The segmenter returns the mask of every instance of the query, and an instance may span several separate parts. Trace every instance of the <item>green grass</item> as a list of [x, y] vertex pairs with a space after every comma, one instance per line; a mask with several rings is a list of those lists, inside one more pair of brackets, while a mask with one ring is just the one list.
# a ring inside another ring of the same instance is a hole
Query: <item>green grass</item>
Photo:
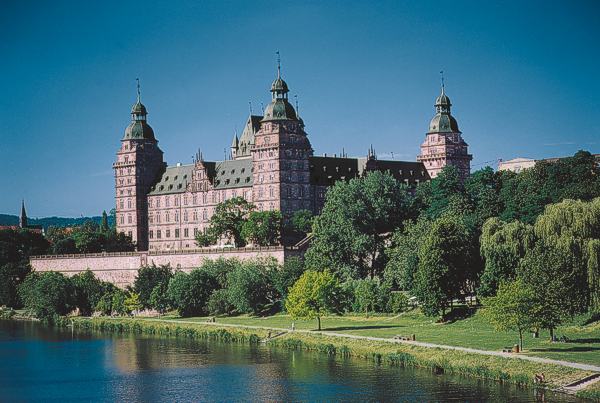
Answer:
[[[507, 346], [518, 343], [518, 335], [514, 332], [495, 332], [479, 311], [472, 316], [449, 323], [442, 324], [415, 311], [402, 314], [398, 317], [380, 315], [367, 318], [363, 316], [330, 316], [322, 319], [322, 327], [323, 331], [389, 338], [396, 335], [409, 336], [415, 333], [417, 341], [498, 351]], [[551, 344], [548, 332], [540, 332], [540, 338], [533, 338], [531, 334], [525, 335], [524, 342], [525, 354], [561, 360], [600, 365], [600, 321], [586, 326], [563, 326], [554, 333], [559, 336], [566, 335], [570, 341], [566, 343], [556, 342]], [[292, 321], [288, 315], [281, 314], [268, 317], [258, 317], [242, 316], [217, 318], [217, 323], [250, 325], [271, 327], [290, 328]], [[295, 322], [296, 329], [316, 330], [316, 320]], [[207, 318], [185, 318], [185, 320], [203, 322]], [[163, 317], [167, 319], [181, 319], [174, 315]]]

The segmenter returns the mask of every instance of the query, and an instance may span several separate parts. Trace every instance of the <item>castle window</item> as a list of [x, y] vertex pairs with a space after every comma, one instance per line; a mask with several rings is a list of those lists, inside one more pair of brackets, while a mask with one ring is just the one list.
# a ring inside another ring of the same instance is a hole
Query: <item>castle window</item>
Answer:
[[170, 201], [168, 196], [166, 197], [165, 198], [165, 205], [166, 207], [170, 207]]
[[127, 205], [128, 209], [131, 209], [132, 207], [131, 199], [128, 199], [127, 201]]
[[239, 176], [238, 178], [235, 179], [235, 183], [238, 184], [240, 180]]
[[173, 185], [169, 185], [169, 190], [172, 190], [173, 189]]
[[130, 161], [129, 160], [128, 156], [126, 156], [125, 155], [124, 160], [126, 163]]
[[403, 173], [402, 169], [399, 169], [398, 171], [399, 175], [402, 175]]
[[153, 230], [150, 230], [149, 233], [149, 239], [153, 239], [154, 235], [154, 234]]
[[184, 196], [184, 205], [188, 206], [186, 205], [188, 205], [188, 200], [187, 196]]
[[176, 228], [175, 231], [175, 238], [179, 238], [180, 232], [178, 228]]
[[169, 176], [166, 176], [165, 179], [165, 181], [168, 181], [169, 180]]
[[128, 235], [131, 239], [132, 235], [132, 232], [130, 231], [128, 231]]
[[413, 170], [410, 170], [410, 176], [413, 176]]
[[160, 198], [157, 198], [156, 201], [156, 207], [159, 208], [160, 206]]
[[194, 228], [194, 237], [195, 237], [197, 236], [199, 232], [198, 228]]
[[[175, 196], [175, 206], [179, 206], [179, 197], [177, 196]], [[181, 187], [181, 184], [178, 186]]]
[[244, 173], [245, 172], [245, 168], [242, 168], [241, 171], [241, 173]]
[[177, 210], [175, 213], [175, 222], [179, 222], [179, 213]]
[[120, 224], [124, 224], [124, 216], [120, 216]]
[[157, 234], [155, 235], [157, 235], [157, 239], [161, 239], [161, 230], [157, 230]]
[[325, 166], [323, 166], [323, 172], [327, 172], [327, 167]]
[[156, 222], [159, 223], [161, 222], [160, 215], [160, 213], [157, 213], [156, 218]]
[[153, 221], [153, 214], [150, 214], [149, 217], [149, 223], [151, 223], [152, 225]]
[[186, 228], [184, 230], [184, 236], [185, 238], [189, 237], [189, 230], [190, 229]]
[[132, 222], [132, 216], [130, 215], [128, 215], [128, 223], [131, 224]]
[[173, 180], [176, 181], [178, 178], [178, 176], [176, 175]]
[[207, 211], [205, 210], [203, 210], [203, 220], [207, 220]]
[[231, 172], [232, 175], [235, 174], [235, 169], [232, 169]]
[[250, 177], [246, 177], [245, 181], [247, 184], [250, 180]]
[[168, 228], [165, 232], [165, 234], [166, 238], [170, 238], [170, 231]]
[[197, 221], [198, 219], [198, 215], [197, 211], [194, 211], [193, 214], [193, 221]]
[[165, 222], [168, 222], [166, 223], [170, 222], [170, 214], [168, 211], [165, 215]]
[[269, 194], [271, 198], [274, 197], [274, 190], [271, 186], [269, 189]]
[[221, 175], [225, 175], [225, 170], [222, 170], [221, 173]]
[[120, 200], [119, 205], [120, 209], [124, 209], [124, 201], [122, 200]]
[[188, 211], [186, 211], [188, 210], [184, 211], [184, 221], [187, 222], [188, 220]]
[[153, 206], [153, 199], [151, 198], [150, 197], [148, 201], [149, 203], [149, 207], [152, 208]]

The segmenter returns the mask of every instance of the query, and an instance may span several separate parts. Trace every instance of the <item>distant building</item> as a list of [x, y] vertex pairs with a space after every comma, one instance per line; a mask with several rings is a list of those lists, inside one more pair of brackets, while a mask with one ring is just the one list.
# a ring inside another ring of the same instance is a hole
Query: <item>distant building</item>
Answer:
[[[541, 161], [552, 162], [556, 162], [564, 158], [569, 158], [567, 157], [555, 157], [537, 160], [528, 158], [519, 157], [509, 160], [504, 161], [500, 160], [498, 164], [498, 171], [506, 170], [518, 173], [525, 169], [533, 167], [536, 163]], [[600, 164], [600, 154], [593, 154], [597, 163]]]

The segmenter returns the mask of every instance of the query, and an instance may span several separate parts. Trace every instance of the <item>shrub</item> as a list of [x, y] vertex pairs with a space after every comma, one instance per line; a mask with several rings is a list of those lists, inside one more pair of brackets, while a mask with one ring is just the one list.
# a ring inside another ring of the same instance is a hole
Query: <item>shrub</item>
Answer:
[[277, 269], [276, 261], [272, 260], [256, 260], [245, 262], [228, 274], [227, 279], [228, 286], [227, 291], [229, 301], [239, 313], [253, 313], [255, 314], [264, 309], [267, 304], [274, 301], [275, 297], [275, 292], [267, 271]]
[[392, 292], [389, 297], [387, 307], [387, 311], [391, 313], [400, 313], [406, 311], [408, 308], [409, 303], [408, 298], [404, 293], [400, 292]]
[[169, 265], [165, 265], [157, 266], [154, 265], [150, 266], [145, 266], [140, 268], [134, 282], [133, 290], [138, 294], [140, 302], [144, 308], [151, 308], [150, 297], [153, 289], [157, 286], [163, 286], [163, 289], [166, 290], [170, 280], [173, 276], [173, 272]]
[[214, 290], [210, 296], [207, 305], [207, 310], [209, 314], [214, 315], [218, 315], [227, 314], [231, 313], [234, 308], [233, 305], [229, 302], [227, 290], [224, 289]]
[[18, 292], [26, 308], [38, 318], [44, 321], [51, 322], [55, 315], [65, 315], [73, 309], [73, 303], [72, 299], [73, 291], [73, 287], [70, 280], [60, 273], [51, 271], [39, 274], [34, 272], [30, 274], [20, 286]]
[[172, 307], [178, 311], [181, 316], [189, 316], [200, 315], [206, 312], [206, 305], [211, 294], [218, 286], [217, 280], [205, 270], [197, 269], [188, 274], [181, 272], [176, 273], [169, 283], [167, 294]]

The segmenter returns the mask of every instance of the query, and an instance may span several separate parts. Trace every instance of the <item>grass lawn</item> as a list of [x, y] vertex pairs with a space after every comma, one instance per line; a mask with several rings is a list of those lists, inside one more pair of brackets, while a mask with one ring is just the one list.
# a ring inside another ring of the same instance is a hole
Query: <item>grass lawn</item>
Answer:
[[[448, 323], [440, 324], [416, 311], [412, 311], [398, 316], [372, 316], [368, 318], [361, 316], [331, 316], [322, 318], [322, 330], [327, 331], [377, 337], [392, 337], [396, 335], [409, 336], [415, 333], [417, 341], [499, 351], [504, 347], [511, 346], [518, 343], [518, 333], [496, 332], [482, 316], [480, 311], [469, 317]], [[555, 331], [557, 336], [565, 335], [570, 341], [550, 343], [548, 332], [541, 332], [538, 339], [533, 338], [531, 334], [524, 335], [525, 354], [583, 363], [600, 365], [600, 321], [586, 326], [564, 326]], [[284, 328], [290, 328], [292, 321], [288, 315], [279, 314], [274, 316], [264, 317], [238, 316], [217, 318], [218, 323], [251, 325]], [[296, 329], [316, 329], [316, 320], [295, 322]], [[186, 318], [184, 320], [204, 322], [207, 318]], [[168, 315], [163, 319], [181, 319], [176, 316]]]

